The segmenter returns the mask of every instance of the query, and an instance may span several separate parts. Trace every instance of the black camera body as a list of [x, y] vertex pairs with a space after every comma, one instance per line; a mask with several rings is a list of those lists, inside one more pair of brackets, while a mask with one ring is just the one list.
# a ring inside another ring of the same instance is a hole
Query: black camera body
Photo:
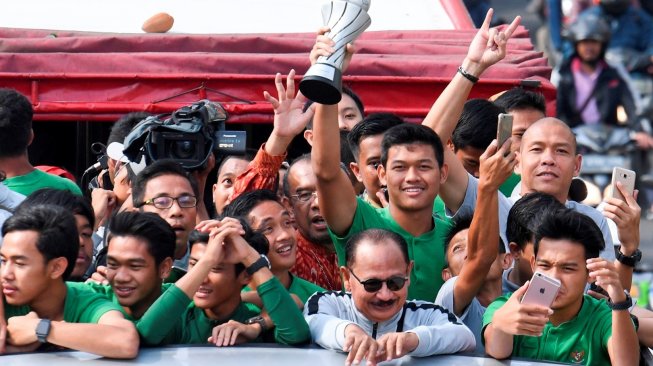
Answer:
[[195, 170], [204, 168], [211, 153], [228, 155], [233, 154], [244, 154], [246, 147], [246, 133], [242, 131], [225, 131], [225, 122], [228, 117], [223, 107], [218, 103], [203, 100], [189, 106], [185, 106], [174, 112], [166, 119], [162, 119], [165, 115], [148, 117], [135, 126], [125, 140], [124, 145], [124, 154], [132, 161], [140, 161], [144, 155], [147, 164], [160, 159], [171, 159], [177, 161], [187, 170]]

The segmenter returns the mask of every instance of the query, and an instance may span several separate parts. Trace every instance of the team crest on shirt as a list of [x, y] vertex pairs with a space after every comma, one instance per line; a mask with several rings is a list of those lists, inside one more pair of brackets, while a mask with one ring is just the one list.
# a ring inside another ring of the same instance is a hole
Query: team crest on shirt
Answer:
[[582, 351], [572, 351], [570, 354], [571, 359], [573, 363], [580, 363], [584, 361], [585, 352], [584, 350]]

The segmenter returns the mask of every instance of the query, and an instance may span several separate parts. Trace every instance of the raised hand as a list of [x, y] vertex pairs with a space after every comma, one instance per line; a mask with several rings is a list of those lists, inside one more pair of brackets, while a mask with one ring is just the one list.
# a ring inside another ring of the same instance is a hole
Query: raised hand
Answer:
[[477, 76], [484, 70], [498, 62], [504, 58], [506, 54], [506, 46], [508, 41], [520, 23], [521, 17], [517, 16], [509, 26], [505, 30], [500, 31], [496, 28], [490, 28], [490, 24], [493, 16], [493, 9], [489, 9], [483, 24], [479, 29], [472, 41], [469, 47], [467, 57], [467, 61], [476, 64], [478, 70], [467, 70]]
[[511, 144], [511, 140], [509, 137], [500, 148], [497, 148], [497, 139], [493, 140], [488, 147], [480, 157], [479, 185], [484, 184], [493, 190], [498, 190], [513, 171], [516, 164], [516, 154], [510, 150]]
[[524, 304], [520, 302], [527, 289], [530, 282], [528, 280], [525, 284], [512, 294], [507, 302], [499, 309], [495, 313], [492, 320], [493, 327], [498, 330], [506, 334], [517, 335], [540, 336], [544, 327], [553, 311], [549, 308], [533, 304]]
[[611, 219], [616, 224], [618, 231], [618, 236], [622, 246], [621, 251], [626, 255], [631, 255], [639, 247], [640, 241], [640, 225], [641, 209], [637, 202], [637, 195], [639, 191], [635, 190], [632, 196], [626, 191], [621, 183], [618, 181], [613, 189], [618, 189], [626, 201], [614, 198], [607, 198], [603, 213], [605, 217]]
[[[309, 58], [312, 65], [316, 63], [319, 57], [323, 56], [327, 57], [336, 51], [334, 50], [335, 42], [330, 37], [324, 34], [329, 33], [330, 28], [324, 26], [318, 29], [318, 34], [316, 38], [316, 42], [309, 55]], [[341, 71], [344, 74], [350, 63], [354, 53], [356, 52], [355, 46], [351, 43], [346, 46], [345, 58], [343, 62]]]
[[614, 263], [601, 258], [591, 258], [587, 260], [587, 266], [589, 273], [589, 282], [593, 282], [605, 290], [612, 301], [615, 303], [621, 302], [625, 300], [625, 296], [619, 276]]

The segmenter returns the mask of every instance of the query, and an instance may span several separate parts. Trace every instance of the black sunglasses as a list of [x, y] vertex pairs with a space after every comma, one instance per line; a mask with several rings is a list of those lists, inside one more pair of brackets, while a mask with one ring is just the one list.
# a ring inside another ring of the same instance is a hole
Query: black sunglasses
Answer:
[[391, 291], [398, 291], [402, 289], [409, 277], [403, 276], [393, 276], [387, 279], [383, 280], [374, 278], [363, 281], [360, 280], [351, 269], [348, 269], [352, 275], [359, 283], [363, 285], [365, 291], [372, 293], [379, 291], [382, 287], [385, 282], [387, 287]]

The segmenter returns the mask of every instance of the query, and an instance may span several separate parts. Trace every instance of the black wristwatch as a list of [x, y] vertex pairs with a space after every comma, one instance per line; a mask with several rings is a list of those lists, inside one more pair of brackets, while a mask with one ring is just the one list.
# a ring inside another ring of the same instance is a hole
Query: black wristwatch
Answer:
[[48, 319], [41, 319], [36, 328], [36, 332], [37, 340], [41, 343], [47, 343], [47, 338], [50, 332], [51, 326], [51, 321]]
[[613, 303], [611, 299], [608, 299], [607, 305], [614, 311], [627, 310], [629, 310], [632, 305], [632, 298], [627, 291], [624, 291], [626, 298], [624, 301], [617, 303]]
[[259, 324], [261, 328], [261, 333], [264, 333], [268, 328], [264, 318], [262, 316], [258, 315], [253, 317], [246, 320], [245, 324], [251, 325], [252, 324]]
[[261, 254], [260, 258], [256, 261], [246, 268], [246, 273], [251, 276], [252, 275], [262, 268], [266, 267], [271, 270], [271, 265], [269, 260], [266, 255]]
[[616, 253], [616, 259], [623, 264], [631, 267], [635, 267], [635, 265], [641, 261], [642, 256], [642, 252], [638, 249], [630, 256], [628, 256], [624, 255], [619, 249]]

